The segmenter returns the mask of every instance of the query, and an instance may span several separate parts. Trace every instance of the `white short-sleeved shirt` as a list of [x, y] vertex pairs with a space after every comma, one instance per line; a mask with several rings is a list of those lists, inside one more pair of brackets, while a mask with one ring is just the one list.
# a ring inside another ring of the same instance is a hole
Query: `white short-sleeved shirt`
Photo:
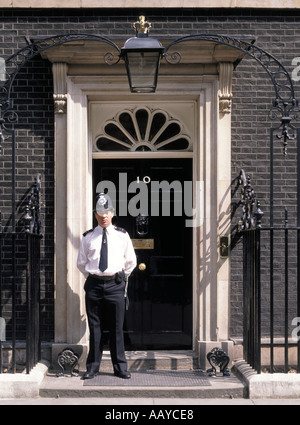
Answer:
[[102, 242], [103, 230], [101, 226], [98, 226], [94, 229], [85, 233], [81, 242], [77, 260], [77, 266], [86, 278], [91, 274], [102, 276], [111, 276], [120, 271], [124, 270], [126, 275], [129, 276], [136, 266], [137, 263], [136, 256], [131, 240], [127, 232], [123, 229], [110, 225], [107, 229], [108, 259], [108, 268], [103, 272], [100, 271], [99, 266], [100, 254]]

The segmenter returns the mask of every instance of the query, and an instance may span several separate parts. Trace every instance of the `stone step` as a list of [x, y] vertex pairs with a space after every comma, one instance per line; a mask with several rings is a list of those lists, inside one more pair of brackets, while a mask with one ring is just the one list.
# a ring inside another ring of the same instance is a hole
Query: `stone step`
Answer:
[[[180, 350], [172, 350], [168, 351], [130, 351], [126, 352], [126, 357], [129, 371], [146, 370], [190, 370], [198, 368], [198, 359], [196, 353], [192, 351]], [[110, 371], [113, 369], [109, 352], [104, 352], [101, 364], [101, 371]]]
[[96, 397], [105, 398], [199, 398], [203, 399], [222, 398], [239, 399], [247, 397], [247, 388], [236, 375], [232, 373], [228, 376], [223, 377], [219, 372], [216, 377], [211, 377], [205, 372], [197, 370], [152, 370], [148, 371], [139, 369], [138, 371], [133, 371], [131, 380], [124, 380], [114, 377], [112, 372], [100, 372], [100, 375], [92, 380], [86, 381], [81, 379], [83, 372], [77, 377], [63, 376], [65, 377], [57, 377], [54, 371], [48, 373], [41, 385], [39, 391], [39, 396], [45, 398], [94, 398]]
[[78, 376], [71, 377], [69, 369], [62, 378], [57, 376], [58, 370], [49, 370], [39, 389], [39, 396], [45, 398], [74, 398], [78, 397], [125, 398], [176, 398], [244, 398], [247, 394], [247, 389], [240, 379], [233, 373], [224, 377], [218, 372], [216, 377], [211, 377], [204, 371], [199, 370], [196, 352], [181, 350], [173, 350], [169, 351], [134, 351], [126, 352], [128, 367], [133, 377], [129, 380], [123, 380], [113, 376], [113, 370], [109, 352], [104, 352], [101, 364], [100, 375], [92, 380], [86, 381], [81, 379], [85, 370], [82, 364]]

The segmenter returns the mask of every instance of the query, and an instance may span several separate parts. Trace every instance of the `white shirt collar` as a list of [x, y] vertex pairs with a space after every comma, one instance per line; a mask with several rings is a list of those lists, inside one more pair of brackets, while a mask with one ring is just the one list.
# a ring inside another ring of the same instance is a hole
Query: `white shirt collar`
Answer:
[[[114, 228], [114, 227], [112, 224], [110, 225], [106, 228], [107, 232], [107, 234], [111, 234], [110, 233]], [[102, 235], [103, 232], [103, 226], [102, 228], [99, 224], [98, 226], [100, 229]]]

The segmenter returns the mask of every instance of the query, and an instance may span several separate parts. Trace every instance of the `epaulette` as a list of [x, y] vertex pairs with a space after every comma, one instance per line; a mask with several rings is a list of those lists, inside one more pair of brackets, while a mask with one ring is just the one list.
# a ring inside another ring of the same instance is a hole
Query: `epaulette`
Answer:
[[126, 233], [128, 232], [124, 229], [120, 227], [116, 227], [115, 225], [114, 229], [115, 227], [115, 230], [125, 233]]
[[88, 233], [89, 233], [93, 231], [93, 229], [91, 229], [83, 233], [84, 238]]

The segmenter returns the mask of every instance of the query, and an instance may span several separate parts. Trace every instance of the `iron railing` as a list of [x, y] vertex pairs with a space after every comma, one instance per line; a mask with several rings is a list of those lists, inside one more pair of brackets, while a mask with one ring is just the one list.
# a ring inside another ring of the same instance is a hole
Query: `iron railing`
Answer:
[[[15, 374], [17, 370], [17, 361], [16, 357], [19, 344], [25, 345], [25, 361], [26, 373], [29, 373], [41, 358], [40, 325], [39, 321], [40, 313], [40, 261], [41, 239], [42, 239], [39, 212], [40, 176], [38, 175], [34, 184], [22, 218], [23, 227], [18, 228], [14, 231], [8, 232], [0, 224], [0, 314], [2, 330], [0, 334], [0, 374], [5, 370]], [[4, 348], [11, 353], [4, 365], [3, 354]], [[0, 223], [2, 223], [2, 217], [0, 212]]]
[[285, 207], [285, 217], [283, 226], [262, 226], [261, 222], [263, 214], [250, 182], [250, 178], [246, 179], [243, 169], [240, 178], [243, 185], [242, 194], [243, 216], [239, 224], [239, 229], [243, 237], [243, 330], [243, 339], [244, 359], [260, 374], [264, 366], [270, 373], [279, 372], [289, 373], [291, 370], [300, 373], [300, 337], [297, 326], [300, 322], [300, 227], [294, 226], [289, 226], [288, 211]]

